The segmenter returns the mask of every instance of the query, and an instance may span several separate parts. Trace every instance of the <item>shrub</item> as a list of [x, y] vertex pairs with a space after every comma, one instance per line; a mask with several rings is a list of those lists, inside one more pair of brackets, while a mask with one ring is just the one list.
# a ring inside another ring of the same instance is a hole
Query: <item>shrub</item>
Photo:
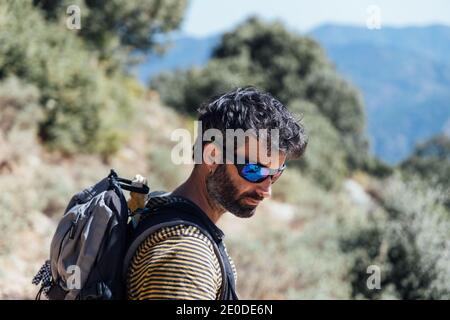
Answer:
[[[450, 227], [450, 216], [443, 206], [443, 197], [441, 192], [429, 188], [418, 180], [404, 182], [396, 175], [387, 180], [385, 185], [379, 192], [379, 201], [382, 206], [383, 210], [371, 216], [369, 223], [362, 227], [357, 229], [342, 241], [342, 249], [353, 255], [353, 265], [350, 271], [353, 297], [377, 298], [394, 297], [402, 299], [450, 299], [450, 274], [448, 266], [450, 259], [450, 239], [448, 231]], [[378, 265], [381, 270], [381, 290], [369, 290], [366, 285], [368, 265]]]
[[95, 52], [88, 51], [81, 40], [64, 26], [46, 22], [38, 10], [28, 2], [7, 1], [0, 4], [0, 80], [14, 75], [40, 89], [39, 105], [44, 116], [39, 123], [39, 135], [50, 148], [57, 149], [70, 154], [77, 152], [89, 152], [110, 153], [117, 149], [117, 142], [121, 130], [120, 126], [129, 113], [130, 99], [122, 87], [120, 74], [107, 74], [105, 68], [100, 64]]
[[36, 138], [39, 120], [42, 119], [42, 113], [38, 104], [40, 93], [36, 87], [22, 82], [17, 78], [13, 76], [0, 82], [0, 173], [11, 171], [16, 164], [24, 160], [30, 153], [30, 151], [38, 148]]

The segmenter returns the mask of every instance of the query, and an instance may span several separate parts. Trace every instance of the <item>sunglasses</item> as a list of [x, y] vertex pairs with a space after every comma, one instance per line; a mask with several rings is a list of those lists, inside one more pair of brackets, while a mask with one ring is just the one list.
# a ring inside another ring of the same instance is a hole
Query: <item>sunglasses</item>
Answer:
[[272, 183], [276, 181], [281, 175], [286, 167], [286, 164], [283, 164], [280, 168], [276, 169], [272, 169], [257, 163], [247, 163], [245, 164], [234, 164], [237, 169], [238, 173], [241, 177], [247, 181], [254, 183], [259, 183], [264, 181], [271, 176], [272, 179]]

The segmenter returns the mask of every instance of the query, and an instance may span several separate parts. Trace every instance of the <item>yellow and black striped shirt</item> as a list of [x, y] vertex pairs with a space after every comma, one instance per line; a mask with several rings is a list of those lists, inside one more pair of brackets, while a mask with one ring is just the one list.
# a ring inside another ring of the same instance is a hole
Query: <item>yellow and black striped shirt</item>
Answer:
[[[139, 246], [130, 263], [127, 286], [128, 299], [134, 300], [153, 299], [185, 299], [194, 300], [203, 299], [214, 300], [220, 298], [222, 283], [222, 276], [219, 263], [211, 242], [197, 227], [185, 225], [178, 225], [163, 228], [148, 236]], [[233, 262], [227, 253], [236, 280], [237, 279], [236, 270]]]

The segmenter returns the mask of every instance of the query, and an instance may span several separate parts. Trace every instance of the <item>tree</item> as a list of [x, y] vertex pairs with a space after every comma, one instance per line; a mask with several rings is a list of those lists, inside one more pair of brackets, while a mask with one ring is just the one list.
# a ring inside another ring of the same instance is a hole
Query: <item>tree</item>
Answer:
[[178, 27], [181, 22], [187, 6], [187, 0], [136, 0], [132, 1], [112, 0], [33, 0], [34, 5], [43, 10], [47, 19], [52, 20], [67, 19], [66, 9], [70, 5], [80, 5], [82, 26], [78, 34], [88, 42], [90, 46], [100, 50], [104, 53], [121, 47], [129, 51], [137, 49], [147, 51], [159, 47], [155, 41], [155, 36], [172, 30]]
[[33, 107], [42, 109], [43, 117], [32, 120], [39, 123], [39, 136], [46, 146], [70, 154], [78, 152], [96, 152], [106, 156], [119, 148], [123, 135], [123, 129], [118, 124], [121, 119], [130, 115], [131, 97], [123, 86], [124, 77], [118, 72], [108, 74], [95, 55], [85, 48], [83, 41], [67, 30], [45, 20], [40, 12], [29, 3], [9, 0], [0, 4], [0, 76], [0, 80], [16, 76], [25, 85], [31, 84], [39, 90], [39, 103]]

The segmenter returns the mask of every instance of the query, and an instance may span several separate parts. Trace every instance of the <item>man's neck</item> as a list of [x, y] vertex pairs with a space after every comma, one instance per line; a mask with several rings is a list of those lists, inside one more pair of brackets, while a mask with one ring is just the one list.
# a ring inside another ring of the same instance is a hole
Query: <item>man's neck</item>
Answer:
[[192, 201], [204, 211], [212, 221], [216, 224], [220, 218], [226, 211], [217, 203], [209, 197], [206, 187], [206, 182], [204, 177], [194, 170], [193, 171], [187, 180], [173, 191], [171, 195], [181, 196], [186, 198]]

